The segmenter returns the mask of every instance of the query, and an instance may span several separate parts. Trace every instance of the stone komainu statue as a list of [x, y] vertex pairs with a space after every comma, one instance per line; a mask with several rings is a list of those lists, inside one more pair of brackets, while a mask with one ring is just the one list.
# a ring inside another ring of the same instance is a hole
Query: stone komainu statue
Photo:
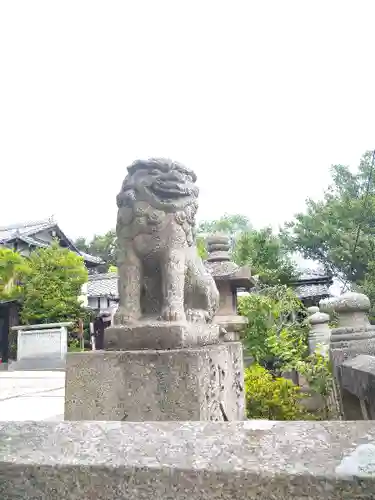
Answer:
[[195, 173], [181, 164], [165, 159], [152, 159], [145, 161], [135, 161], [128, 169], [128, 174], [117, 197], [118, 213], [117, 221], [119, 288], [119, 307], [114, 320], [115, 324], [127, 324], [148, 318], [170, 321], [211, 321], [219, 305], [219, 294], [215, 283], [211, 275], [205, 268], [195, 246], [195, 217], [198, 206], [197, 202], [198, 192]]

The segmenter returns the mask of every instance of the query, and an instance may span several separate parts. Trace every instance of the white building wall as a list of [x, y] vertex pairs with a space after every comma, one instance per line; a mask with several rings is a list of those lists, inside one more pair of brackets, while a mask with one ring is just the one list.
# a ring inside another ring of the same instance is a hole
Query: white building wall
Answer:
[[[109, 302], [107, 298], [108, 297], [101, 297], [100, 300], [100, 311], [107, 310], [110, 308], [116, 308], [118, 302], [115, 300], [109, 299]], [[93, 309], [98, 309], [99, 299], [98, 297], [88, 297], [88, 307], [92, 308]]]

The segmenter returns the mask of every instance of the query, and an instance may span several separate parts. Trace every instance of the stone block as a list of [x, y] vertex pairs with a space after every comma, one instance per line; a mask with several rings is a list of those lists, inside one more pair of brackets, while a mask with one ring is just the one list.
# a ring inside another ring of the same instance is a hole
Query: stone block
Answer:
[[375, 426], [369, 422], [277, 422], [257, 421], [215, 423], [203, 422], [149, 422], [135, 423], [113, 422], [63, 422], [58, 424], [47, 422], [0, 422], [0, 498], [6, 500], [82, 500], [86, 499], [109, 500], [292, 500], [369, 500], [375, 498]]
[[183, 322], [175, 322], [155, 321], [147, 321], [129, 325], [118, 325], [105, 329], [104, 348], [110, 350], [168, 349], [176, 349], [211, 344], [219, 343], [219, 326], [214, 324], [210, 324]]
[[67, 357], [65, 411], [65, 420], [112, 420], [145, 421], [176, 420], [242, 420], [244, 416], [244, 390], [242, 345], [238, 342], [188, 349], [124, 351], [97, 351], [78, 353], [69, 353]]
[[342, 403], [344, 415], [347, 419], [375, 419], [375, 357], [367, 355], [360, 355], [343, 363], [339, 368], [339, 376], [340, 390], [342, 398]]
[[[319, 312], [315, 312], [308, 317], [308, 321], [310, 324], [310, 329], [308, 342], [309, 344], [309, 351], [311, 355], [315, 352], [319, 352], [324, 355], [328, 356], [329, 352], [330, 340], [331, 331], [328, 324], [330, 319], [329, 315], [324, 313]], [[312, 307], [311, 309], [316, 309]]]
[[344, 362], [361, 354], [375, 355], [375, 326], [369, 326], [365, 328], [360, 329], [345, 327], [333, 329], [331, 333], [330, 346], [330, 357], [335, 368], [335, 373], [337, 372], [336, 367], [340, 365]]
[[31, 325], [30, 329], [20, 328], [17, 335], [17, 361], [8, 366], [10, 370], [60, 370], [65, 368], [65, 361], [67, 350], [67, 327], [45, 328], [41, 324], [41, 329]]

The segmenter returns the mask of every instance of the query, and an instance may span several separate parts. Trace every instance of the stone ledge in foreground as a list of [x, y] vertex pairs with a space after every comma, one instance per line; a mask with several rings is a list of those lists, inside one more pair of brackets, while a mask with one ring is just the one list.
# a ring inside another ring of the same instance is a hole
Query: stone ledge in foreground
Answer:
[[8, 500], [24, 498], [33, 499], [76, 499], [91, 498], [107, 500], [130, 499], [224, 500], [325, 499], [335, 500], [375, 498], [375, 425], [370, 422], [295, 422], [249, 421], [234, 423], [170, 422], [127, 423], [118, 422], [8, 422], [0, 423], [0, 497]]

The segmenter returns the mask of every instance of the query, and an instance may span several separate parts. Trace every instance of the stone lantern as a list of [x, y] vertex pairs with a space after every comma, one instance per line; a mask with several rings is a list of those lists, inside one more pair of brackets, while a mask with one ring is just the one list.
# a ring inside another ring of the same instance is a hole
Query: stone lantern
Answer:
[[368, 313], [371, 306], [369, 298], [364, 294], [352, 292], [348, 292], [330, 301], [328, 309], [334, 310], [338, 316], [338, 328], [332, 329], [331, 336], [330, 349], [332, 362], [336, 366], [349, 359], [353, 358], [359, 354], [364, 354], [375, 355], [375, 326], [370, 325], [368, 318]]
[[230, 240], [228, 236], [221, 234], [213, 234], [206, 239], [208, 255], [205, 265], [214, 278], [220, 294], [220, 305], [214, 320], [222, 329], [222, 339], [225, 341], [234, 341], [239, 340], [241, 330], [243, 329], [247, 322], [246, 318], [237, 314], [237, 293], [238, 289], [248, 291], [255, 285], [255, 281], [251, 276], [251, 272], [250, 268], [246, 266], [240, 267], [232, 261], [229, 253], [230, 247]]
[[307, 312], [308, 316], [311, 316], [316, 313], [320, 311], [319, 308], [320, 307], [315, 306], [311, 306], [307, 308]]
[[[314, 312], [308, 316], [308, 321], [310, 325], [310, 329], [308, 341], [309, 345], [309, 351], [311, 355], [315, 352], [319, 352], [325, 356], [329, 356], [330, 335], [331, 333], [329, 326], [329, 322], [330, 318], [328, 314], [319, 311], [319, 308], [315, 307], [314, 308]], [[313, 309], [312, 307], [308, 309]], [[308, 313], [312, 311], [308, 311]]]

